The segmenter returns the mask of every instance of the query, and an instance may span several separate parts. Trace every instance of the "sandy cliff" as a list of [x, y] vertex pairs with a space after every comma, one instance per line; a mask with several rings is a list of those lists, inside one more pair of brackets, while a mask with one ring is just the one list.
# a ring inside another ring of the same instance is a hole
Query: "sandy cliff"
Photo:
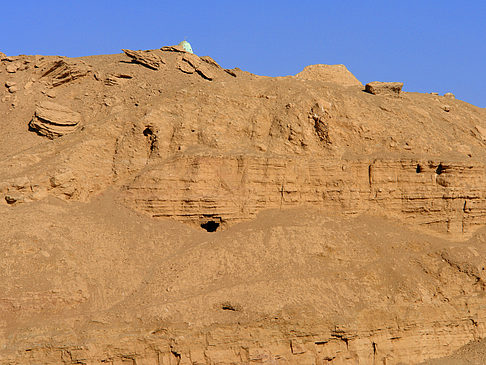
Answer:
[[0, 111], [3, 136], [0, 146], [0, 219], [2, 258], [0, 262], [0, 363], [163, 364], [289, 363], [296, 364], [413, 363], [449, 355], [462, 346], [485, 337], [486, 179], [486, 111], [451, 97], [398, 91], [370, 93], [343, 65], [313, 65], [294, 76], [272, 78], [222, 68], [213, 60], [166, 47], [162, 49], [76, 59], [48, 56], [0, 57]]

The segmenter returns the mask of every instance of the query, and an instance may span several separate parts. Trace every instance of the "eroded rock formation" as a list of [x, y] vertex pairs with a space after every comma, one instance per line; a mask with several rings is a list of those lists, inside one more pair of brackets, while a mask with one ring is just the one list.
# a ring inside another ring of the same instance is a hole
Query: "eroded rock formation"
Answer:
[[388, 95], [393, 95], [398, 96], [400, 93], [403, 86], [403, 83], [399, 82], [383, 82], [376, 81], [366, 84], [365, 89], [368, 92], [375, 95], [381, 94]]
[[75, 112], [64, 106], [48, 101], [43, 101], [36, 109], [33, 117], [29, 125], [30, 128], [40, 134], [52, 139], [67, 134], [74, 132], [79, 127], [81, 120], [81, 116], [79, 113]]
[[[282, 363], [297, 364], [412, 363], [448, 355], [468, 342], [484, 338], [486, 189], [485, 182], [486, 110], [446, 96], [400, 92], [400, 97], [375, 96], [363, 91], [363, 85], [343, 66], [311, 65], [296, 76], [270, 78], [235, 69], [222, 69], [214, 60], [173, 49], [165, 49], [77, 59], [34, 56], [5, 57], [0, 62], [2, 133], [0, 169], [0, 248], [4, 255], [0, 265], [0, 364], [119, 363], [147, 364]], [[48, 137], [63, 136], [50, 140], [27, 130], [32, 117], [31, 127]], [[396, 96], [400, 90], [384, 88]]]

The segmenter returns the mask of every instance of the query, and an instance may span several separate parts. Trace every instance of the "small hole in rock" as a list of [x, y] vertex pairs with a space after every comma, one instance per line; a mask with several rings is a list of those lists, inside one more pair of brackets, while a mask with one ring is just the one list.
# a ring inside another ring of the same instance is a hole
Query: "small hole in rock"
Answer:
[[444, 172], [444, 168], [441, 163], [437, 166], [436, 170], [436, 174], [439, 175], [443, 173]]
[[416, 169], [416, 173], [421, 173], [422, 171], [422, 167], [418, 164], [417, 163]]
[[144, 137], [145, 136], [149, 136], [153, 135], [153, 131], [152, 130], [150, 127], [146, 127], [143, 132]]
[[212, 220], [209, 221], [201, 224], [201, 228], [205, 229], [208, 232], [215, 232], [218, 228], [220, 224], [221, 223], [216, 222]]

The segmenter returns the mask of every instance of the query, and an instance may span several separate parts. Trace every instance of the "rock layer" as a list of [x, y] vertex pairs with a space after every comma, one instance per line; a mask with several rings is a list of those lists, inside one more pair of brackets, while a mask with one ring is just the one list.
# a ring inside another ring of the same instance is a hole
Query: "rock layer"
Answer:
[[43, 101], [36, 109], [33, 117], [29, 125], [30, 128], [38, 133], [38, 134], [43, 135], [51, 139], [74, 132], [79, 127], [81, 120], [81, 116], [79, 113], [75, 112], [64, 106], [48, 101]]
[[[346, 161], [279, 158], [246, 158], [242, 156], [224, 157], [202, 156], [185, 156], [164, 163], [152, 164], [150, 170], [139, 176], [134, 182], [127, 186], [128, 200], [135, 208], [148, 213], [153, 217], [165, 217], [199, 225], [214, 219], [227, 224], [254, 218], [259, 211], [270, 208], [284, 208], [308, 205], [342, 210], [347, 214], [357, 214], [369, 211], [379, 211], [437, 231], [459, 234], [468, 233], [486, 224], [486, 192], [480, 187], [485, 178], [485, 167], [481, 165], [446, 164], [430, 161], [426, 162], [403, 160]], [[180, 180], [184, 184], [174, 184]]]

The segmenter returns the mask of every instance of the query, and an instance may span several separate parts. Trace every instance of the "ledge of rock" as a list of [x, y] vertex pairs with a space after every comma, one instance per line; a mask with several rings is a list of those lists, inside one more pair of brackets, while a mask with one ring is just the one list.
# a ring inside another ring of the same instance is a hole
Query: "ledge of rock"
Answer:
[[132, 59], [132, 62], [140, 64], [154, 70], [158, 70], [161, 65], [165, 63], [163, 59], [159, 56], [148, 51], [136, 51], [125, 49], [122, 50], [126, 55]]
[[175, 46], [165, 46], [161, 48], [162, 51], [169, 52], [174, 52], [187, 53], [187, 52], [182, 46], [178, 45], [173, 45]]
[[383, 82], [376, 81], [366, 84], [365, 88], [366, 92], [376, 95], [380, 94], [387, 95], [399, 95], [403, 86], [403, 83], [399, 82]]
[[195, 72], [205, 79], [209, 80], [213, 80], [215, 76], [213, 72], [211, 71], [210, 67], [214, 67], [221, 68], [212, 58], [207, 57], [203, 59], [193, 54], [189, 53], [185, 53], [183, 57], [179, 61], [177, 66], [179, 70], [185, 73], [191, 74]]
[[81, 121], [81, 115], [64, 106], [48, 101], [43, 101], [36, 109], [33, 117], [29, 125], [30, 129], [35, 130], [38, 134], [43, 135], [51, 139], [74, 132], [78, 128]]
[[304, 68], [304, 70], [294, 76], [301, 79], [312, 80], [335, 83], [344, 86], [363, 86], [361, 82], [343, 65], [332, 65], [319, 64], [315, 65], [310, 65]]

